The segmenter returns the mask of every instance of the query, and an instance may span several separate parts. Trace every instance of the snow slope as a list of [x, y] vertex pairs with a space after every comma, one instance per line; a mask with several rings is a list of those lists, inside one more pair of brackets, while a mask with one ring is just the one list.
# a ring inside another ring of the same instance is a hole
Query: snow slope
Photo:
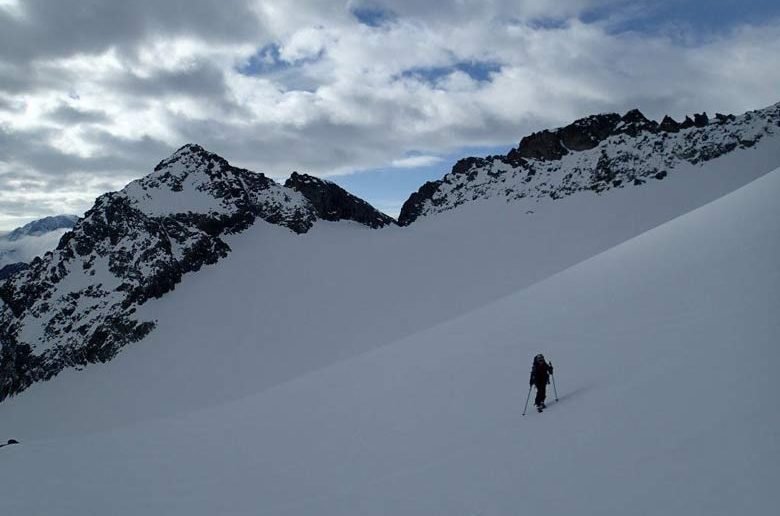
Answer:
[[140, 320], [157, 320], [157, 328], [129, 351], [120, 354], [108, 365], [94, 365], [38, 386], [0, 404], [0, 417], [8, 433], [33, 438], [98, 430], [217, 404], [264, 390], [302, 374], [418, 332], [528, 286], [737, 188], [780, 164], [780, 146], [775, 144], [733, 153], [702, 167], [692, 166], [668, 178], [636, 188], [619, 189], [598, 195], [588, 192], [553, 201], [473, 202], [443, 214], [426, 217], [405, 228], [391, 227], [375, 231], [356, 224], [319, 222], [306, 234], [292, 238], [284, 228], [260, 222], [240, 234], [226, 239], [233, 252], [218, 263], [193, 273], [175, 290], [137, 310]]
[[[125, 411], [140, 411], [134, 424], [76, 436], [55, 406], [78, 395], [87, 396], [69, 404], [87, 406], [73, 415], [97, 421], [123, 388], [149, 403], [171, 396], [142, 372], [182, 343], [148, 340], [109, 363], [36, 386], [0, 406], [4, 433], [23, 442], [0, 450], [0, 510], [5, 514], [364, 514], [567, 514], [772, 514], [780, 501], [774, 482], [780, 475], [780, 418], [774, 398], [780, 384], [777, 379], [780, 294], [780, 169], [724, 197], [502, 299], [380, 347], [272, 385], [263, 385], [262, 375], [243, 397], [205, 408], [151, 418], [142, 418], [146, 405], [124, 405]], [[531, 356], [540, 350], [555, 362], [560, 401], [543, 414], [521, 417]], [[227, 380], [217, 361], [211, 376], [197, 369], [187, 385], [195, 397]], [[224, 352], [257, 359], [238, 326], [228, 329], [220, 345]], [[37, 422], [26, 413], [48, 408], [47, 421]], [[193, 289], [221, 269], [202, 269]], [[256, 269], [282, 269], [256, 256]], [[304, 325], [312, 314], [301, 310], [299, 324]], [[238, 292], [233, 308], [247, 302]], [[195, 294], [178, 288], [174, 295]]]
[[[738, 116], [700, 114], [679, 124], [667, 118], [660, 124], [646, 119], [639, 111], [591, 116], [559, 129], [529, 135], [505, 156], [461, 159], [442, 180], [426, 183], [405, 203], [398, 224], [416, 226], [402, 235], [393, 220], [332, 183], [294, 172], [282, 186], [260, 174], [231, 166], [225, 159], [191, 143], [156, 165], [155, 171], [120, 190], [103, 195], [53, 251], [0, 285], [0, 401], [68, 369], [111, 360], [126, 346], [143, 340], [169, 349], [170, 364], [154, 375], [164, 377], [171, 371], [194, 374], [183, 366], [209, 364], [203, 375], [222, 373], [216, 389], [209, 385], [195, 396], [185, 380], [178, 384], [184, 398], [200, 406], [255, 390], [424, 328], [530, 284], [740, 186], [780, 165], [780, 108], [779, 104]], [[186, 296], [168, 296], [181, 282], [191, 283], [194, 272], [225, 259], [233, 246], [244, 249], [243, 256], [203, 276]], [[238, 341], [252, 356], [229, 352], [223, 340]], [[354, 224], [334, 225], [325, 222], [352, 221], [383, 231], [371, 236]], [[297, 238], [267, 224], [286, 227], [301, 236], [317, 224], [316, 235]], [[458, 211], [447, 222], [424, 220], [444, 211]], [[237, 322], [238, 335], [224, 329], [226, 320]], [[177, 410], [194, 408], [175, 396]], [[148, 300], [166, 297], [164, 303], [145, 306]], [[255, 225], [249, 237], [234, 237]], [[626, 190], [625, 196], [615, 196], [613, 190]]]

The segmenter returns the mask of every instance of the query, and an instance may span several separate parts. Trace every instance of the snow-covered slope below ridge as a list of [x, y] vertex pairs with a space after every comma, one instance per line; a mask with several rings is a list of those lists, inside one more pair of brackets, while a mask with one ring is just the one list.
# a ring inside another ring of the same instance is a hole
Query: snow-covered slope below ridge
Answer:
[[[150, 335], [149, 342], [174, 341], [176, 365], [184, 354], [210, 349], [223, 338], [224, 321], [234, 321], [246, 342], [263, 351], [249, 361], [221, 358], [226, 378], [217, 388], [202, 393], [201, 403], [259, 389], [257, 381], [231, 372], [233, 367], [252, 369], [259, 362], [263, 386], [414, 332], [535, 282], [739, 187], [780, 164], [780, 142], [776, 130], [776, 108], [755, 113], [708, 122], [700, 116], [679, 134], [696, 134], [687, 150], [703, 157], [696, 164], [681, 160], [663, 181], [653, 180], [640, 187], [572, 190], [567, 195], [523, 196], [521, 189], [503, 190], [480, 203], [466, 202], [485, 193], [480, 182], [467, 181], [453, 190], [464, 204], [441, 217], [422, 217], [410, 228], [370, 232], [350, 223], [337, 230], [322, 221], [353, 220], [370, 227], [394, 226], [391, 219], [329, 182], [294, 173], [283, 187], [258, 174], [232, 167], [223, 159], [196, 146], [186, 146], [159, 165], [154, 173], [98, 200], [94, 208], [54, 253], [33, 264], [33, 269], [0, 286], [0, 296], [8, 305], [0, 310], [0, 398], [71, 367], [111, 359], [124, 344], [142, 339], [157, 321], [170, 329]], [[614, 145], [643, 147], [662, 130], [633, 112], [616, 123], [609, 115], [594, 117], [542, 137], [528, 136], [519, 150], [536, 158], [518, 158], [520, 165], [558, 163], [556, 156], [585, 155], [590, 151], [572, 152], [548, 144], [565, 142], [568, 149], [592, 146], [606, 133], [619, 132]], [[238, 263], [228, 263], [203, 277], [222, 276], [222, 282], [195, 293], [197, 319], [188, 320], [178, 307], [189, 306], [189, 298], [166, 295], [183, 275], [225, 258], [236, 234], [255, 224], [250, 235], [260, 246], [240, 238], [234, 244], [246, 249]], [[164, 293], [166, 309], [141, 313], [138, 308]], [[288, 228], [300, 233], [313, 229], [306, 238], [291, 239]], [[232, 289], [243, 291], [243, 305], [236, 306]], [[733, 145], [718, 136], [729, 126]], [[660, 126], [669, 134], [675, 129], [666, 121]], [[192, 341], [179, 339], [185, 333]]]
[[[320, 218], [331, 220], [348, 218], [376, 228], [393, 221], [331, 183], [295, 174], [284, 187], [260, 174], [233, 167], [226, 160], [195, 145], [187, 145], [159, 164], [152, 173], [127, 185], [123, 190], [102, 195], [73, 229], [63, 237], [56, 249], [0, 285], [0, 297], [5, 303], [0, 309], [0, 399], [28, 387], [33, 382], [48, 379], [67, 367], [108, 360], [125, 344], [139, 340], [153, 328], [154, 322], [134, 317], [137, 307], [172, 290], [185, 274], [225, 257], [230, 249], [222, 237], [247, 229], [258, 219], [304, 234]], [[332, 199], [335, 195], [312, 197], [321, 190], [340, 192], [339, 200], [355, 207], [335, 211], [320, 198]], [[305, 191], [299, 191], [298, 183], [304, 183]]]
[[764, 109], [748, 112], [739, 116], [718, 114], [713, 120], [703, 113], [679, 123], [668, 117], [660, 123], [646, 119], [637, 109], [623, 115], [611, 114], [595, 115], [575, 121], [568, 126], [551, 131], [545, 130], [523, 138], [517, 148], [505, 155], [461, 159], [443, 179], [427, 183], [409, 198], [402, 208], [399, 218], [400, 225], [408, 225], [419, 217], [447, 211], [465, 203], [481, 199], [561, 198], [582, 191], [602, 192], [608, 189], [642, 185], [648, 181], [662, 180], [682, 166], [689, 164], [700, 165], [738, 149], [750, 148], [766, 138], [772, 138], [780, 134], [780, 103]]
[[780, 145], [760, 144], [750, 149], [737, 150], [702, 167], [696, 166], [639, 188], [614, 189], [598, 195], [585, 193], [556, 200], [487, 201], [469, 204], [436, 216], [422, 218], [412, 225], [373, 231], [357, 224], [318, 221], [308, 233], [293, 238], [286, 229], [260, 221], [244, 232], [224, 237], [233, 251], [217, 264], [191, 274], [172, 292], [145, 304], [134, 314], [141, 320], [156, 321], [157, 327], [138, 343], [128, 346], [109, 363], [65, 373], [0, 403], [0, 415], [5, 429], [17, 437], [45, 437], [60, 433], [81, 433], [200, 408], [270, 389], [312, 370], [403, 338], [486, 304], [539, 281], [734, 190], [780, 164]]
[[[774, 398], [778, 389], [780, 281], [780, 203], [779, 170], [742, 189], [522, 291], [463, 316], [384, 347], [228, 404], [89, 435], [66, 437], [49, 428], [47, 440], [23, 440], [0, 451], [0, 508], [8, 514], [162, 514], [194, 516], [220, 514], [326, 515], [535, 514], [563, 515], [688, 514], [773, 514], [780, 500], [774, 481], [780, 474], [780, 418]], [[522, 416], [530, 358], [541, 350], [554, 362], [560, 403], [551, 403], [546, 413]], [[139, 350], [135, 347], [101, 368], [132, 377], [123, 358]], [[0, 415], [15, 430], [23, 430], [2, 404]], [[147, 359], [165, 354], [164, 346], [154, 346]], [[195, 377], [192, 383], [216, 381], [213, 377]], [[94, 387], [95, 397], [114, 395]], [[135, 386], [144, 391], [143, 376]], [[101, 411], [101, 403], [86, 408]]]

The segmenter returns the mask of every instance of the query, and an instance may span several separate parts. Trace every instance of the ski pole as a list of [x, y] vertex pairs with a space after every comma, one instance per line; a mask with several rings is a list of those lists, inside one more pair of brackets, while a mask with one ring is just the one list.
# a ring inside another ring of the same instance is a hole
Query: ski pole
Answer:
[[523, 416], [525, 415], [527, 410], [527, 406], [529, 401], [532, 387], [529, 384], [529, 388], [524, 410], [522, 414]]
[[[554, 374], [551, 374], [553, 386], [554, 387], [555, 401], [557, 402], [559, 401], [557, 393], [557, 387], [556, 387]], [[550, 365], [552, 366], [551, 362]]]

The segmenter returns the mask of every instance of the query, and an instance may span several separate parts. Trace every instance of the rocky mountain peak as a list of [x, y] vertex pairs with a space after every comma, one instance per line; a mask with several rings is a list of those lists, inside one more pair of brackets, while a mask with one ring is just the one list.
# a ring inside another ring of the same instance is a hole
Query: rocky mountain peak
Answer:
[[653, 133], [658, 131], [658, 123], [654, 121], [647, 119], [639, 109], [632, 109], [625, 114], [614, 129], [612, 134], [627, 134], [632, 137], [637, 137], [640, 133], [645, 131]]
[[780, 125], [780, 103], [767, 108], [742, 115], [716, 115], [713, 123], [705, 113], [694, 115], [679, 123], [667, 115], [660, 124], [650, 119], [637, 109], [630, 110], [622, 116], [614, 113], [589, 116], [557, 129], [539, 131], [525, 137], [505, 156], [472, 157], [459, 160], [448, 174], [439, 180], [426, 183], [403, 204], [398, 224], [409, 225], [419, 217], [448, 210], [471, 201], [490, 197], [512, 199], [557, 199], [584, 190], [597, 192], [634, 185], [639, 186], [650, 180], [661, 180], [680, 163], [696, 164], [711, 160], [738, 149], [747, 149], [766, 137], [776, 134]]
[[518, 148], [510, 151], [509, 156], [514, 159], [532, 159], [546, 161], [557, 160], [568, 154], [568, 150], [562, 145], [560, 134], [556, 131], [543, 130], [524, 137], [520, 142]]
[[659, 128], [661, 131], [673, 133], [679, 132], [681, 128], [681, 124], [679, 123], [670, 116], [666, 115], [663, 119], [659, 126]]
[[32, 261], [25, 270], [18, 270], [0, 285], [0, 383], [0, 400], [20, 391], [35, 382], [51, 378], [65, 368], [112, 359], [124, 345], [137, 341], [153, 329], [155, 322], [139, 320], [135, 315], [137, 307], [174, 289], [186, 274], [223, 259], [231, 250], [223, 237], [245, 230], [259, 220], [288, 228], [296, 234], [309, 231], [318, 218], [329, 220], [350, 219], [375, 228], [390, 224], [393, 220], [331, 182], [295, 173], [284, 187], [263, 175], [229, 165], [227, 160], [194, 144], [187, 144], [159, 163], [151, 174], [134, 181], [121, 190], [101, 195], [74, 228], [63, 236], [56, 249]]
[[318, 217], [324, 220], [334, 221], [343, 220], [352, 220], [373, 228], [379, 228], [395, 223], [394, 219], [378, 211], [368, 203], [349, 193], [334, 183], [310, 175], [293, 172], [284, 185], [285, 187], [301, 193], [312, 205]]
[[653, 132], [658, 132], [658, 123], [648, 119], [637, 109], [632, 109], [622, 116], [612, 113], [593, 115], [579, 119], [568, 125], [554, 130], [543, 130], [522, 138], [517, 148], [510, 151], [507, 156], [510, 160], [529, 159], [544, 161], [553, 161], [561, 159], [572, 151], [577, 152], [592, 149], [611, 136], [626, 134], [634, 138], [644, 131]]
[[616, 113], [594, 115], [580, 119], [565, 127], [558, 130], [562, 143], [568, 150], [577, 151], [587, 150], [595, 147], [602, 141], [611, 135], [621, 119]]

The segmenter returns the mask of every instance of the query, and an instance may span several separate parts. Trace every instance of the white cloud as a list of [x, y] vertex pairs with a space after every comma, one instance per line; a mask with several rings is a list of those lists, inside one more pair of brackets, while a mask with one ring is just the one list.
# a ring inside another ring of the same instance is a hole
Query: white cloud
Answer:
[[414, 168], [428, 166], [442, 162], [444, 160], [438, 156], [424, 155], [417, 155], [391, 161], [391, 166], [397, 168]]
[[0, 0], [0, 11], [4, 12], [15, 18], [23, 18], [23, 11], [20, 0]]
[[[780, 53], [780, 25], [769, 20], [765, 26], [734, 28], [693, 44], [660, 34], [614, 33], [603, 23], [586, 24], [573, 18], [547, 25], [535, 23], [532, 18], [571, 16], [612, 1], [568, 1], [459, 0], [447, 4], [400, 0], [372, 3], [396, 14], [380, 27], [362, 26], [349, 10], [364, 3], [303, 0], [293, 8], [283, 0], [231, 1], [235, 14], [212, 12], [209, 2], [188, 3], [187, 16], [174, 19], [169, 14], [181, 8], [179, 0], [116, 4], [131, 22], [87, 28], [83, 39], [54, 28], [23, 48], [9, 43], [0, 53], [0, 183], [0, 217], [15, 217], [21, 209], [87, 207], [96, 190], [148, 172], [165, 154], [193, 140], [238, 164], [279, 177], [295, 169], [325, 175], [386, 166], [401, 168], [431, 165], [438, 156], [469, 145], [511, 145], [529, 131], [562, 124], [593, 112], [622, 111], [638, 106], [651, 117], [697, 111], [739, 112], [776, 102], [780, 68], [770, 65]], [[269, 59], [260, 75], [241, 74], [255, 54], [274, 43], [280, 62]], [[469, 75], [469, 66], [490, 63], [489, 81]], [[0, 13], [0, 33], [21, 34], [13, 21]], [[15, 181], [35, 177], [23, 191]], [[27, 17], [44, 16], [31, 7], [24, 12]], [[415, 150], [425, 155], [397, 159]], [[40, 40], [47, 33], [63, 42]], [[0, 0], [0, 10], [16, 3]]]

